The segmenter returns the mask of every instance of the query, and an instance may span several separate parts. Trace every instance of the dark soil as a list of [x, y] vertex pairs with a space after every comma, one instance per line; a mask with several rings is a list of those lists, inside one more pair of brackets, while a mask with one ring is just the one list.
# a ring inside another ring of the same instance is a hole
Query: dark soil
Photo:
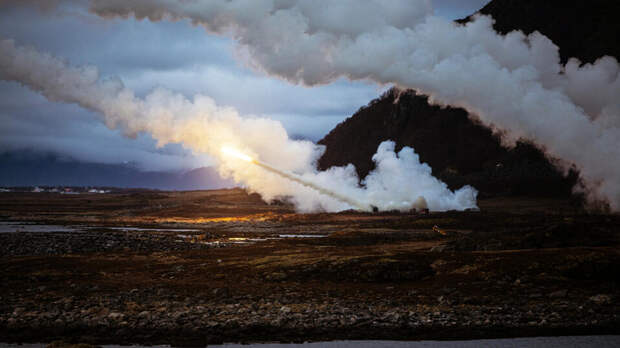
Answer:
[[[95, 344], [204, 344], [222, 342], [291, 341], [342, 339], [458, 339], [541, 335], [620, 334], [620, 288], [619, 215], [587, 214], [564, 201], [524, 198], [481, 200], [481, 212], [450, 212], [423, 214], [381, 213], [296, 214], [286, 205], [269, 206], [238, 189], [182, 193], [152, 192], [100, 195], [0, 194], [0, 214], [6, 220], [99, 227], [71, 233], [0, 233], [0, 342], [47, 342], [59, 340]], [[119, 226], [160, 228], [156, 231], [118, 231]], [[282, 234], [329, 235], [321, 238], [278, 238]], [[179, 228], [196, 230], [177, 233]]]

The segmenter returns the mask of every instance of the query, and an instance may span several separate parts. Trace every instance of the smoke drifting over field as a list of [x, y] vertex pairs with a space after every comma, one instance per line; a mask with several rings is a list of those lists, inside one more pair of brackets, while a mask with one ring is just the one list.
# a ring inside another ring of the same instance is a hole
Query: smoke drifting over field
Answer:
[[257, 69], [293, 82], [308, 84], [328, 83], [341, 76], [353, 79], [368, 79], [381, 83], [391, 83], [429, 94], [433, 103], [462, 107], [474, 114], [486, 125], [502, 132], [504, 142], [509, 145], [522, 137], [539, 145], [564, 168], [575, 166], [580, 172], [590, 199], [608, 201], [614, 210], [620, 209], [620, 86], [618, 62], [612, 57], [603, 57], [594, 64], [582, 65], [574, 58], [562, 67], [557, 48], [550, 40], [538, 33], [526, 36], [519, 31], [500, 36], [492, 28], [492, 18], [481, 16], [463, 26], [432, 15], [430, 1], [393, 1], [388, 3], [376, 1], [341, 1], [324, 6], [302, 1], [238, 1], [180, 2], [163, 0], [155, 1], [96, 1], [91, 2], [91, 10], [104, 17], [131, 16], [153, 20], [188, 18], [212, 33], [231, 36], [239, 42], [239, 55]]
[[218, 159], [218, 167], [221, 174], [247, 186], [269, 200], [279, 197], [290, 197], [300, 211], [314, 211], [318, 210], [337, 211], [351, 208], [347, 204], [234, 157], [221, 154], [222, 146], [232, 147], [273, 165], [284, 171], [296, 173], [305, 180], [369, 206], [374, 205], [381, 209], [408, 209], [414, 206], [421, 208], [426, 204], [418, 198], [423, 196], [429, 208], [435, 210], [475, 208], [476, 192], [472, 188], [466, 187], [454, 193], [439, 181], [431, 176], [429, 167], [420, 163], [411, 149], [403, 149], [397, 156], [388, 142], [381, 146], [377, 154], [377, 171], [369, 178], [366, 187], [359, 187], [356, 173], [353, 167], [333, 168], [325, 172], [315, 170], [315, 163], [324, 149], [308, 141], [291, 140], [279, 122], [263, 118], [241, 116], [232, 108], [219, 107], [209, 96], [196, 95], [192, 100], [164, 89], [158, 89], [140, 99], [117, 78], [101, 78], [95, 67], [73, 67], [59, 59], [30, 48], [18, 47], [10, 40], [2, 40], [0, 44], [0, 79], [18, 82], [43, 95], [50, 100], [76, 104], [99, 113], [108, 127], [122, 129], [128, 137], [147, 131], [163, 146], [168, 143], [180, 143], [198, 153], [206, 153]]
[[[391, 83], [430, 95], [431, 103], [465, 108], [486, 125], [501, 132], [504, 142], [509, 146], [522, 137], [536, 143], [565, 169], [575, 166], [579, 170], [589, 199], [607, 201], [613, 210], [620, 210], [620, 84], [618, 61], [608, 56], [584, 67], [574, 58], [562, 67], [556, 46], [539, 32], [526, 36], [519, 31], [500, 36], [492, 28], [492, 18], [481, 16], [464, 26], [432, 15], [430, 1], [339, 1], [318, 6], [312, 1], [252, 1], [92, 0], [89, 10], [103, 17], [134, 17], [153, 21], [188, 19], [212, 33], [232, 37], [238, 42], [238, 56], [255, 69], [293, 82], [309, 85], [328, 83], [342, 76], [355, 80], [371, 80], [381, 84]], [[420, 182], [429, 183], [425, 197], [431, 209], [465, 208], [471, 206], [474, 193], [469, 187], [452, 194], [420, 164], [412, 151], [406, 149], [397, 156], [388, 143], [381, 146], [376, 156], [377, 171], [366, 179], [367, 190], [360, 190], [351, 166], [317, 173], [313, 165], [322, 150], [311, 143], [291, 141], [280, 124], [266, 119], [242, 118], [233, 110], [219, 107], [208, 97], [196, 96], [193, 101], [164, 90], [156, 90], [143, 100], [138, 99], [117, 80], [100, 80], [93, 68], [71, 69], [55, 59], [3, 42], [2, 58], [12, 51], [27, 55], [25, 59], [2, 62], [3, 78], [22, 82], [53, 100], [73, 102], [102, 113], [109, 127], [120, 126], [129, 134], [144, 131], [151, 132], [161, 143], [182, 142], [194, 150], [217, 155], [215, 148], [223, 144], [236, 147], [284, 169], [310, 176], [328, 188], [347, 190], [356, 198], [383, 200], [382, 209], [416, 198], [405, 194], [421, 194]], [[313, 210], [320, 204], [327, 210], [343, 209], [337, 202], [324, 202], [316, 194], [226, 159], [221, 159], [221, 171], [261, 193], [267, 199], [280, 195], [292, 195], [301, 210]], [[8, 74], [13, 64], [23, 65], [20, 73]], [[379, 173], [401, 174], [390, 181]], [[377, 194], [371, 187], [377, 187], [387, 195]], [[33, 69], [41, 62], [43, 71]]]

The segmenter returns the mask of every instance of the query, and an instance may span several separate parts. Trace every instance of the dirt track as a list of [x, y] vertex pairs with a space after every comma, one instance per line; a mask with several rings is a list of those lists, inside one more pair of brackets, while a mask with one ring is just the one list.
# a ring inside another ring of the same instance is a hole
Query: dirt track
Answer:
[[[0, 215], [4, 221], [28, 221], [46, 224], [90, 227], [76, 232], [0, 233], [0, 341], [50, 341], [58, 339], [95, 343], [180, 343], [203, 344], [216, 342], [278, 340], [462, 338], [568, 334], [620, 333], [620, 250], [620, 216], [588, 214], [561, 201], [525, 199], [495, 199], [480, 202], [481, 211], [422, 214], [381, 213], [295, 214], [287, 205], [266, 205], [257, 197], [236, 189], [185, 193], [149, 192], [67, 196], [58, 194], [0, 193]], [[157, 229], [148, 231], [122, 230], [121, 226]], [[304, 235], [286, 239], [283, 235]]]

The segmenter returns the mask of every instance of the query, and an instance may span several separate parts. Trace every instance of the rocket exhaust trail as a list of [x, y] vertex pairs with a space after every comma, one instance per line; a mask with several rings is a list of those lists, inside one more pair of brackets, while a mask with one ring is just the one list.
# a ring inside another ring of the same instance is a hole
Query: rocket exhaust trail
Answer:
[[306, 180], [295, 174], [278, 169], [266, 163], [257, 160], [235, 149], [227, 147], [222, 147], [221, 152], [251, 163], [294, 182], [310, 188], [320, 193], [331, 197], [337, 200], [347, 204], [361, 211], [372, 211], [372, 206], [367, 204], [360, 203], [350, 198], [317, 185], [316, 184]]
[[[453, 192], [441, 181], [433, 177], [430, 167], [420, 162], [412, 148], [406, 147], [396, 152], [395, 142], [382, 142], [373, 158], [377, 168], [364, 179], [364, 187], [358, 186], [359, 179], [353, 167], [335, 167], [325, 172], [311, 170], [312, 163], [324, 152], [321, 147], [308, 141], [297, 141], [290, 138], [280, 122], [258, 117], [245, 118], [232, 108], [219, 106], [212, 98], [197, 93], [192, 99], [162, 88], [156, 88], [142, 98], [116, 78], [102, 78], [94, 66], [72, 66], [64, 60], [28, 47], [16, 46], [13, 40], [0, 39], [0, 80], [17, 82], [42, 95], [50, 101], [76, 104], [83, 108], [97, 113], [109, 129], [120, 129], [127, 137], [149, 132], [159, 147], [176, 142], [197, 154], [207, 154], [229, 160], [241, 158], [250, 163], [253, 159], [244, 154], [231, 155], [221, 152], [223, 144], [243, 144], [249, 148], [261, 148], [261, 154], [274, 159], [272, 164], [279, 169], [285, 169], [287, 178], [294, 177], [290, 173], [300, 169], [303, 175], [297, 182], [310, 187], [302, 189], [295, 185], [278, 185], [275, 175], [264, 181], [245, 165], [240, 168], [233, 163], [222, 162], [219, 173], [226, 177], [232, 177], [236, 182], [245, 184], [254, 191], [268, 198], [285, 195], [293, 196], [297, 210], [310, 213], [320, 207], [331, 212], [349, 208], [367, 210], [394, 210], [407, 211], [415, 207], [437, 210], [465, 209], [476, 206], [476, 191], [468, 186]], [[616, 147], [608, 143], [606, 155], [612, 159]], [[411, 204], [410, 199], [417, 196], [430, 200], [428, 206], [420, 199]], [[581, 148], [586, 143], [576, 142]], [[154, 1], [149, 3], [163, 3], [167, 1]]]
[[305, 186], [313, 189], [320, 193], [331, 197], [342, 202], [346, 203], [355, 208], [361, 211], [371, 211], [372, 209], [369, 205], [365, 205], [357, 202], [349, 198], [319, 186], [311, 182], [307, 181], [300, 177], [292, 173], [288, 173], [284, 171], [282, 171], [267, 164], [256, 160], [252, 160], [251, 164], [252, 163], [269, 171], [274, 173]]

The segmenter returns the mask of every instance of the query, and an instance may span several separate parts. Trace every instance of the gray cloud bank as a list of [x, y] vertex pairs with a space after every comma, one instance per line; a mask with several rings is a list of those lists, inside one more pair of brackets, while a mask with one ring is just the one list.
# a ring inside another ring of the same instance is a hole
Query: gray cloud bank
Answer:
[[141, 170], [130, 164], [110, 164], [79, 162], [53, 155], [44, 155], [39, 153], [21, 152], [17, 154], [0, 154], [0, 183], [4, 186], [14, 187], [33, 186], [88, 186], [159, 189], [168, 190], [190, 190], [222, 188], [235, 186], [233, 182], [221, 179], [216, 170], [211, 167], [204, 167], [186, 171], [174, 172], [148, 171]]
[[[344, 80], [322, 88], [293, 87], [285, 82], [256, 74], [235, 61], [233, 55], [233, 43], [230, 39], [205, 35], [204, 31], [185, 22], [172, 23], [129, 20], [107, 21], [89, 13], [76, 2], [55, 2], [62, 7], [55, 9], [47, 2], [32, 1], [27, 8], [22, 1], [11, 2], [1, 1], [0, 6], [0, 35], [13, 38], [22, 45], [29, 45], [58, 56], [70, 57], [71, 62], [80, 65], [96, 65], [105, 76], [122, 76], [123, 82], [142, 97], [161, 85], [190, 97], [197, 93], [211, 95], [219, 104], [233, 106], [245, 114], [264, 115], [282, 122], [290, 133], [303, 138], [317, 140], [344, 118], [384, 90], [368, 83], [350, 83]], [[198, 156], [173, 144], [158, 148], [154, 139], [149, 134], [140, 134], [137, 139], [126, 139], [118, 130], [111, 130], [101, 124], [96, 115], [79, 107], [52, 102], [14, 83], [0, 82], [0, 152], [18, 153], [31, 150], [68, 156], [79, 161], [111, 164], [129, 162], [146, 171], [182, 171], [214, 164], [208, 156]], [[45, 12], [38, 11], [40, 3], [46, 3]]]

